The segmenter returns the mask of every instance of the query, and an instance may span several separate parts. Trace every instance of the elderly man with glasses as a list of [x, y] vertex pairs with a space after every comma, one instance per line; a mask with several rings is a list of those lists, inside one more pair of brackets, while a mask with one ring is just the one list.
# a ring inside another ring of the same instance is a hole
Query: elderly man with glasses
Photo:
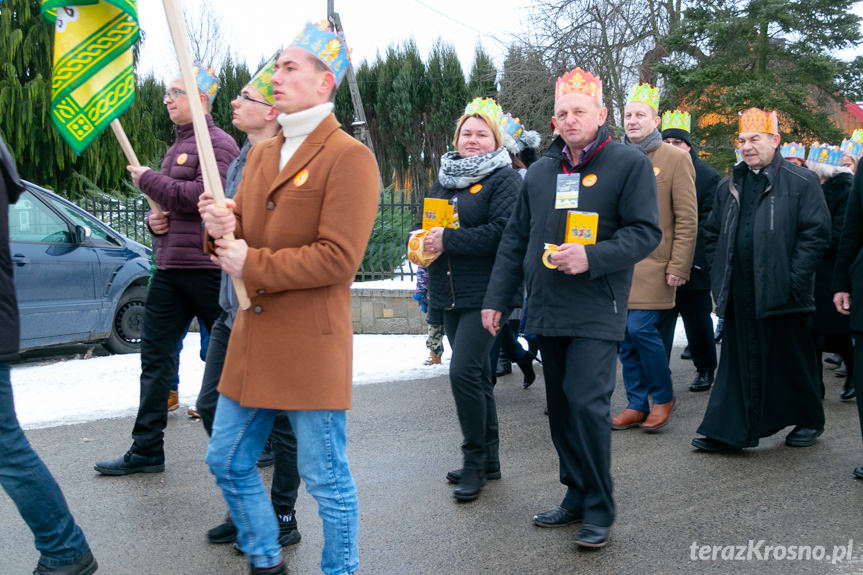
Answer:
[[[141, 347], [140, 403], [132, 434], [133, 443], [130, 449], [118, 459], [96, 463], [95, 470], [104, 475], [124, 475], [141, 472], [160, 472], [164, 470], [164, 437], [171, 380], [176, 371], [176, 344], [192, 318], [198, 316], [209, 331], [221, 310], [219, 303], [220, 270], [203, 251], [203, 232], [197, 205], [198, 197], [205, 189], [193, 127], [189, 96], [183, 89], [182, 78], [175, 78], [168, 86], [164, 99], [168, 114], [176, 126], [176, 139], [165, 156], [158, 172], [147, 167], [128, 166], [134, 185], [156, 202], [164, 211], [148, 216], [156, 257], [156, 270], [151, 279], [147, 297]], [[223, 184], [230, 164], [240, 153], [233, 138], [215, 125], [209, 113], [220, 83], [212, 70], [197, 66], [196, 80], [212, 143]]]

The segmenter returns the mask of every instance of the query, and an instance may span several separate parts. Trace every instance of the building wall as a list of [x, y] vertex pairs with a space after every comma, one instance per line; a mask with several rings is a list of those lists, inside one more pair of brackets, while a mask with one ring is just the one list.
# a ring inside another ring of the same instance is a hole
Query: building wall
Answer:
[[427, 328], [424, 315], [420, 312], [418, 304], [413, 298], [414, 290], [406, 290], [358, 289], [354, 288], [352, 292], [352, 322], [354, 334], [427, 334]]

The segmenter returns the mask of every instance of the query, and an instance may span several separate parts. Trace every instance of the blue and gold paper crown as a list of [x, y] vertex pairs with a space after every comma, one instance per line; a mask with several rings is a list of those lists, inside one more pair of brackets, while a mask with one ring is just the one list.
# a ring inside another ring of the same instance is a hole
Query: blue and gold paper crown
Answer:
[[272, 105], [274, 104], [273, 87], [270, 80], [275, 71], [276, 64], [280, 51], [277, 51], [251, 79], [248, 84], [260, 92], [264, 99]]
[[691, 116], [689, 112], [679, 110], [667, 111], [662, 114], [662, 119], [660, 132], [670, 129], [676, 129], [683, 130], [687, 132], [691, 132]]
[[510, 113], [506, 113], [501, 118], [500, 124], [502, 140], [504, 145], [510, 153], [515, 154], [519, 153], [519, 147], [517, 142], [522, 135], [524, 129], [518, 118], [513, 118]]
[[802, 160], [806, 160], [806, 150], [805, 145], [794, 142], [792, 142], [781, 146], [780, 151], [781, 155], [785, 158], [796, 158]]
[[303, 48], [318, 58], [328, 67], [335, 77], [337, 87], [346, 74], [350, 64], [350, 51], [347, 46], [343, 31], [334, 32], [330, 23], [325, 20], [316, 24], [307, 23], [304, 30], [298, 35], [291, 45]]
[[571, 71], [566, 73], [557, 79], [555, 89], [555, 103], [562, 96], [566, 94], [581, 94], [586, 95], [594, 99], [601, 105], [603, 101], [602, 88], [602, 82], [599, 77], [595, 76], [590, 71], [585, 71], [579, 67], [577, 67]]
[[196, 62], [194, 68], [195, 79], [197, 87], [206, 94], [211, 104], [220, 88], [220, 81], [213, 68], [205, 68], [200, 62]]
[[627, 103], [635, 101], [644, 103], [650, 106], [654, 111], [658, 113], [659, 103], [659, 92], [658, 88], [646, 83], [636, 84], [630, 87], [627, 98]]
[[844, 139], [840, 147], [843, 154], [853, 156], [859, 159], [863, 154], [863, 143], [861, 143], [851, 140]]
[[742, 151], [738, 148], [735, 149], [736, 163], [739, 163], [743, 161]]
[[832, 146], [828, 144], [821, 144], [814, 142], [811, 147], [807, 161], [815, 162], [832, 166], [841, 166], [843, 155], [842, 151], [836, 146]]

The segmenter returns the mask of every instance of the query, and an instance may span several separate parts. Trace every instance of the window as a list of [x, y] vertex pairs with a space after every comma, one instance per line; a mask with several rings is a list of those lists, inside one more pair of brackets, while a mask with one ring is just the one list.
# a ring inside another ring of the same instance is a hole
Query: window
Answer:
[[88, 228], [91, 230], [90, 243], [98, 247], [122, 247], [122, 241], [106, 229], [94, 218], [88, 214], [73, 207], [63, 202], [57, 201], [51, 198], [52, 205], [70, 219], [74, 225]]
[[15, 204], [9, 206], [10, 241], [33, 243], [72, 244], [74, 238], [67, 223], [58, 215], [51, 210], [30, 192], [25, 190]]

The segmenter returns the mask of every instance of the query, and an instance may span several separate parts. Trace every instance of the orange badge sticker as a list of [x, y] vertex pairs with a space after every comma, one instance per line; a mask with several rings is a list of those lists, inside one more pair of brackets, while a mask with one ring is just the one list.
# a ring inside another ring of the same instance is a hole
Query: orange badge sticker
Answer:
[[482, 188], [482, 184], [476, 184], [470, 188], [469, 191], [471, 194], [475, 194], [479, 192]]
[[589, 174], [584, 177], [582, 181], [582, 185], [586, 187], [590, 187], [596, 184], [597, 180], [597, 176], [594, 174]]
[[655, 166], [653, 168], [654, 175], [657, 176], [659, 175], [660, 171], [661, 171], [659, 167]]
[[188, 155], [185, 153], [183, 153], [178, 156], [176, 161], [178, 165], [183, 165], [187, 161]]
[[294, 178], [293, 182], [295, 186], [301, 186], [308, 180], [309, 174], [307, 170], [304, 169], [298, 173]]

